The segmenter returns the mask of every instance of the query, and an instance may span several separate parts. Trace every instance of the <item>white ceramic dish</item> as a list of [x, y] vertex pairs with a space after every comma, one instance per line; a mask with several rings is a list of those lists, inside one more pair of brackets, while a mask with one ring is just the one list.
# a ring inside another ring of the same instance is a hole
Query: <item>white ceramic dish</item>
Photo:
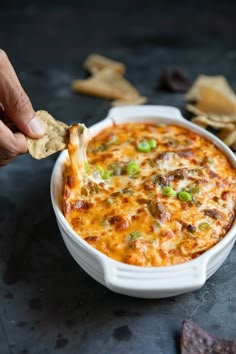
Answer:
[[[161, 298], [173, 296], [198, 289], [203, 286], [207, 279], [219, 268], [226, 258], [231, 250], [234, 244], [236, 236], [236, 220], [225, 237], [217, 244], [209, 250], [197, 258], [189, 262], [179, 265], [164, 267], [143, 267], [130, 265], [121, 263], [110, 258], [92, 247], [75, 233], [64, 217], [61, 208], [60, 204], [63, 186], [62, 181], [63, 165], [68, 156], [67, 151], [63, 151], [56, 162], [53, 171], [51, 181], [51, 198], [58, 225], [66, 246], [74, 259], [90, 276], [114, 292], [136, 297], [149, 298]], [[94, 136], [104, 128], [112, 125], [113, 122], [120, 123], [131, 121], [138, 122], [142, 121], [156, 123], [164, 123], [177, 124], [197, 133], [211, 141], [221, 149], [236, 168], [236, 157], [228, 147], [212, 134], [184, 119], [179, 110], [173, 107], [165, 106], [130, 106], [111, 109], [105, 119], [89, 128]]]

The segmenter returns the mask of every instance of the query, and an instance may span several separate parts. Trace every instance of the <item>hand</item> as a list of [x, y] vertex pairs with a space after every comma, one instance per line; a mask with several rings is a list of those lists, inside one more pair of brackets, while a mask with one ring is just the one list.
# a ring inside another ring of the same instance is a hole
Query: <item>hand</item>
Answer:
[[[1, 104], [0, 111], [0, 166], [3, 166], [7, 164], [16, 156], [27, 152], [26, 135], [33, 138], [40, 138], [45, 132], [43, 124], [36, 115], [29, 98], [23, 89], [11, 64], [5, 52], [0, 49], [0, 100]], [[8, 128], [12, 125], [15, 125], [20, 131], [15, 132]]]

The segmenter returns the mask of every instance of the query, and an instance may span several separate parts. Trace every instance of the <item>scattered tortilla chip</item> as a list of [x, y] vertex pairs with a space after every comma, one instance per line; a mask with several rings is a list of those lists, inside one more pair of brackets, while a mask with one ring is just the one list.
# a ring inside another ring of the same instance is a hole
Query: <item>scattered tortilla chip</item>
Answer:
[[220, 139], [224, 140], [229, 134], [229, 130], [227, 128], [223, 128], [223, 130], [222, 128], [218, 135]]
[[198, 125], [203, 128], [207, 128], [208, 126], [207, 122], [205, 120], [206, 116], [202, 115], [197, 115], [199, 116], [194, 116], [196, 117], [192, 118], [192, 122]]
[[122, 75], [115, 71], [111, 68], [108, 68], [101, 70], [90, 78], [83, 80], [76, 80], [72, 82], [72, 88], [74, 91], [90, 95], [92, 95], [108, 99], [115, 99], [129, 101], [129, 99], [134, 98], [140, 97], [139, 93], [134, 86], [129, 83]]
[[201, 111], [195, 106], [191, 104], [187, 104], [185, 108], [190, 112], [196, 115], [201, 115], [205, 113]]
[[64, 123], [56, 120], [46, 111], [41, 110], [36, 112], [37, 116], [43, 121], [45, 128], [46, 132], [42, 138], [36, 139], [31, 138], [27, 137], [27, 144], [29, 152], [33, 158], [37, 159], [41, 159], [46, 157], [56, 152], [67, 148], [68, 139], [69, 135], [69, 127]]
[[139, 105], [144, 104], [147, 100], [147, 98], [143, 96], [136, 96], [138, 97], [133, 97], [128, 100], [115, 100], [112, 102], [112, 106], [116, 106], [133, 105]]
[[198, 124], [202, 126], [208, 126], [216, 129], [220, 129], [224, 128], [230, 131], [234, 130], [235, 128], [234, 124], [230, 123], [220, 122], [222, 121], [216, 121], [212, 120], [210, 116], [206, 116], [202, 115], [201, 116], [197, 116], [192, 119], [192, 122]]
[[211, 120], [219, 122], [230, 123], [236, 123], [236, 116], [227, 116], [221, 115], [211, 114], [207, 116], [210, 117]]
[[126, 69], [124, 64], [120, 62], [112, 60], [103, 56], [96, 54], [90, 54], [86, 59], [84, 63], [84, 68], [90, 72], [93, 75], [87, 79], [83, 80], [74, 80], [71, 85], [72, 90], [84, 94], [91, 95], [102, 98], [114, 100], [112, 103], [113, 106], [132, 105], [137, 104], [142, 104], [146, 102], [148, 98], [140, 96], [138, 91], [129, 81], [125, 79], [123, 75]]
[[225, 115], [229, 116], [236, 115], [236, 98], [233, 98], [229, 96], [224, 95], [223, 93], [213, 88], [205, 86], [201, 86], [199, 90], [200, 94], [200, 98], [195, 107], [200, 111], [208, 114]]
[[[233, 144], [231, 146], [232, 150], [235, 151], [236, 151], [236, 139]], [[236, 154], [236, 153], [235, 152], [235, 154]]]
[[108, 67], [121, 74], [125, 74], [124, 73], [126, 69], [124, 64], [120, 62], [112, 60], [106, 57], [102, 56], [98, 54], [90, 54], [86, 59], [83, 65], [84, 69], [85, 69], [92, 74], [96, 74], [99, 71], [103, 69]]
[[235, 354], [234, 346], [234, 342], [231, 340], [227, 340], [212, 336], [206, 331], [195, 323], [190, 320], [185, 320], [182, 325], [181, 334], [181, 354], [208, 354], [212, 353], [219, 354]]
[[223, 140], [224, 141], [226, 145], [231, 146], [229, 147], [235, 146], [236, 140], [236, 127], [235, 130], [234, 130], [230, 132], [229, 133]]
[[195, 82], [187, 94], [185, 99], [197, 101], [194, 104], [187, 104], [185, 108], [196, 116], [192, 118], [193, 122], [205, 128], [210, 127], [220, 130], [218, 135], [227, 145], [233, 149], [236, 149], [236, 96], [226, 80], [223, 76], [217, 76], [211, 77], [200, 75]]
[[213, 76], [199, 75], [186, 95], [185, 98], [188, 101], [198, 101], [201, 97], [201, 95], [200, 88], [204, 86], [204, 87], [208, 87], [213, 88], [228, 97], [235, 98], [235, 95], [233, 91], [224, 76]]

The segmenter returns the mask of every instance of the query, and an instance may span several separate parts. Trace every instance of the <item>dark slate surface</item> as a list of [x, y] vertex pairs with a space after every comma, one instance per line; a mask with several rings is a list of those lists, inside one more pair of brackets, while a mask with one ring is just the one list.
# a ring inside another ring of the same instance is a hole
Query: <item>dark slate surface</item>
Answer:
[[[25, 154], [0, 171], [0, 354], [40, 354], [45, 353], [114, 354], [172, 354], [179, 353], [180, 327], [186, 317], [195, 321], [213, 334], [228, 339], [236, 339], [236, 304], [235, 285], [236, 251], [235, 247], [223, 265], [201, 290], [169, 299], [155, 300], [136, 299], [112, 293], [89, 277], [72, 259], [65, 248], [56, 224], [49, 196], [50, 175], [57, 155], [41, 161], [35, 161]], [[86, 76], [80, 65], [88, 53], [96, 51], [127, 63], [127, 78], [135, 84], [142, 94], [148, 96], [150, 104], [164, 104], [176, 106], [183, 110], [183, 95], [163, 92], [157, 88], [159, 76], [163, 68], [179, 68], [192, 80], [200, 73], [225, 75], [236, 90], [235, 2], [216, 1], [196, 3], [192, 1], [176, 2], [158, 1], [107, 1], [95, 2], [58, 1], [49, 3], [42, 1], [21, 1], [1, 2], [0, 17], [0, 44], [7, 52], [14, 65], [22, 83], [31, 98], [35, 109], [47, 109], [56, 117], [70, 124], [79, 121], [90, 125], [105, 117], [110, 106], [109, 101], [73, 94], [70, 89], [71, 80]]]

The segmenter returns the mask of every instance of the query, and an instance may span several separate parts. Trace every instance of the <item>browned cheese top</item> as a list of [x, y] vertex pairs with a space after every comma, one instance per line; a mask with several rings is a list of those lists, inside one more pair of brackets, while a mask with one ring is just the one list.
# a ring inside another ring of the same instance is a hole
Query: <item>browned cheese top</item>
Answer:
[[[194, 259], [220, 241], [230, 228], [234, 219], [236, 199], [236, 172], [223, 153], [214, 144], [195, 133], [176, 125], [158, 125], [143, 123], [126, 123], [106, 128], [91, 140], [87, 149], [88, 162], [84, 169], [82, 184], [75, 172], [74, 159], [66, 162], [64, 173], [64, 183], [63, 206], [65, 217], [77, 234], [91, 245], [108, 256], [121, 262], [141, 266], [163, 266], [179, 264]], [[97, 178], [97, 184], [89, 180], [86, 173]], [[69, 152], [77, 150], [71, 141]]]

